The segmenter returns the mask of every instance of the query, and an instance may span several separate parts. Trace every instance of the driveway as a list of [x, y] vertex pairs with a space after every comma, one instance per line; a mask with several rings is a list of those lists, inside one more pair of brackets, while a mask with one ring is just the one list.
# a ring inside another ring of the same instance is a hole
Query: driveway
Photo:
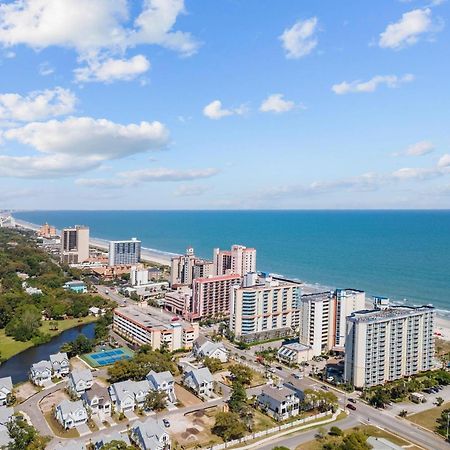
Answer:
[[77, 425], [76, 428], [80, 435], [80, 436], [84, 436], [88, 434], [90, 434], [90, 430], [87, 424], [79, 424], [81, 425]]

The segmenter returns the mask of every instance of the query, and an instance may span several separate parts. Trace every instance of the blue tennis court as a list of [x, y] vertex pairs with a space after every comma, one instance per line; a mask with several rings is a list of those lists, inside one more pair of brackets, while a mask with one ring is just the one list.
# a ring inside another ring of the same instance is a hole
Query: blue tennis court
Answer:
[[113, 364], [118, 361], [130, 359], [133, 356], [134, 352], [126, 347], [121, 347], [123, 348], [105, 350], [84, 355], [81, 357], [92, 367], [96, 367], [105, 366]]

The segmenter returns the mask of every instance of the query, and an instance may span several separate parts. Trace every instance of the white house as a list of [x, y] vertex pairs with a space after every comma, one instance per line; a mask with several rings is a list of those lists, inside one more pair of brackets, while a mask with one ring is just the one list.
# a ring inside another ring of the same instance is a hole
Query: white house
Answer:
[[141, 450], [170, 450], [171, 446], [169, 434], [165, 430], [154, 418], [148, 418], [147, 420], [135, 422], [131, 428], [130, 437], [133, 443]]
[[67, 387], [73, 394], [79, 397], [87, 390], [90, 389], [93, 383], [93, 379], [92, 372], [88, 369], [82, 369], [84, 370], [73, 371], [69, 374]]
[[193, 354], [198, 358], [202, 358], [207, 357], [219, 359], [222, 362], [228, 362], [228, 351], [222, 342], [214, 342], [202, 336], [200, 336], [194, 341], [192, 350]]
[[74, 428], [79, 425], [84, 424], [88, 421], [88, 414], [81, 400], [78, 400], [74, 402], [65, 399], [56, 407], [55, 412], [55, 417], [58, 422], [66, 429]]
[[213, 396], [214, 381], [211, 373], [208, 368], [204, 367], [199, 369], [194, 369], [187, 371], [184, 375], [183, 383], [201, 397], [205, 397], [209, 398]]
[[118, 412], [132, 411], [135, 407], [143, 407], [146, 397], [150, 390], [150, 386], [147, 380], [141, 381], [137, 381], [125, 380], [127, 381], [118, 382], [111, 385], [109, 389], [111, 400]]
[[81, 396], [83, 402], [87, 410], [91, 412], [91, 414], [97, 415], [103, 422], [106, 416], [107, 417], [111, 415], [111, 401], [108, 389], [102, 386], [97, 383], [94, 383], [89, 390], [85, 391]]
[[7, 405], [9, 396], [11, 395], [13, 390], [13, 386], [11, 377], [2, 377], [4, 378], [0, 378], [0, 406], [4, 406]]
[[52, 366], [53, 372], [53, 376], [60, 377], [68, 375], [70, 371], [70, 366], [69, 359], [67, 353], [63, 353], [59, 352], [60, 353], [50, 355], [49, 359]]
[[39, 386], [43, 386], [47, 385], [51, 382], [52, 374], [52, 366], [50, 362], [45, 360], [39, 362], [32, 365], [30, 371], [29, 378], [35, 385]]
[[299, 414], [299, 409], [300, 401], [295, 392], [291, 389], [285, 386], [265, 386], [261, 392], [257, 399], [258, 405], [267, 413], [272, 416], [275, 420], [280, 421], [285, 420], [291, 417]]
[[13, 420], [14, 409], [12, 407], [0, 406], [0, 448], [6, 448], [11, 441], [7, 427], [8, 423]]
[[147, 375], [147, 380], [152, 390], [164, 392], [167, 396], [167, 398], [171, 403], [175, 403], [177, 400], [174, 387], [175, 383], [173, 376], [169, 371], [161, 372], [156, 372], [152, 370]]

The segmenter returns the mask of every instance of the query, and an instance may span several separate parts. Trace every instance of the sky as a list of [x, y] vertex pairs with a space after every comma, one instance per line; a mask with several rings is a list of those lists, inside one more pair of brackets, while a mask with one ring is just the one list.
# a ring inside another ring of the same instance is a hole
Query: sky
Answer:
[[367, 209], [450, 208], [450, 2], [444, 0], [354, 0], [17, 0], [0, 2], [0, 209]]

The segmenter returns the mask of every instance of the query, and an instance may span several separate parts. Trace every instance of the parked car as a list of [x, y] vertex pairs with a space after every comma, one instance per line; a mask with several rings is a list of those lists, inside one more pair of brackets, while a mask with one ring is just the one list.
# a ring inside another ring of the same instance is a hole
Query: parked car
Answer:
[[302, 379], [303, 377], [303, 375], [299, 373], [296, 373], [292, 376], [294, 376], [294, 378], [298, 379]]
[[356, 410], [356, 406], [350, 403], [349, 403], [345, 406], [349, 409], [352, 410]]
[[276, 369], [281, 371], [282, 369], [283, 371], [283, 367], [281, 366], [276, 366]]
[[170, 427], [170, 423], [168, 419], [164, 418], [166, 419], [163, 419], [163, 423], [166, 428]]
[[356, 400], [353, 398], [349, 398], [348, 401], [352, 403], [356, 403]]
[[329, 388], [327, 386], [323, 385], [321, 385], [320, 388], [324, 390], [329, 390]]

